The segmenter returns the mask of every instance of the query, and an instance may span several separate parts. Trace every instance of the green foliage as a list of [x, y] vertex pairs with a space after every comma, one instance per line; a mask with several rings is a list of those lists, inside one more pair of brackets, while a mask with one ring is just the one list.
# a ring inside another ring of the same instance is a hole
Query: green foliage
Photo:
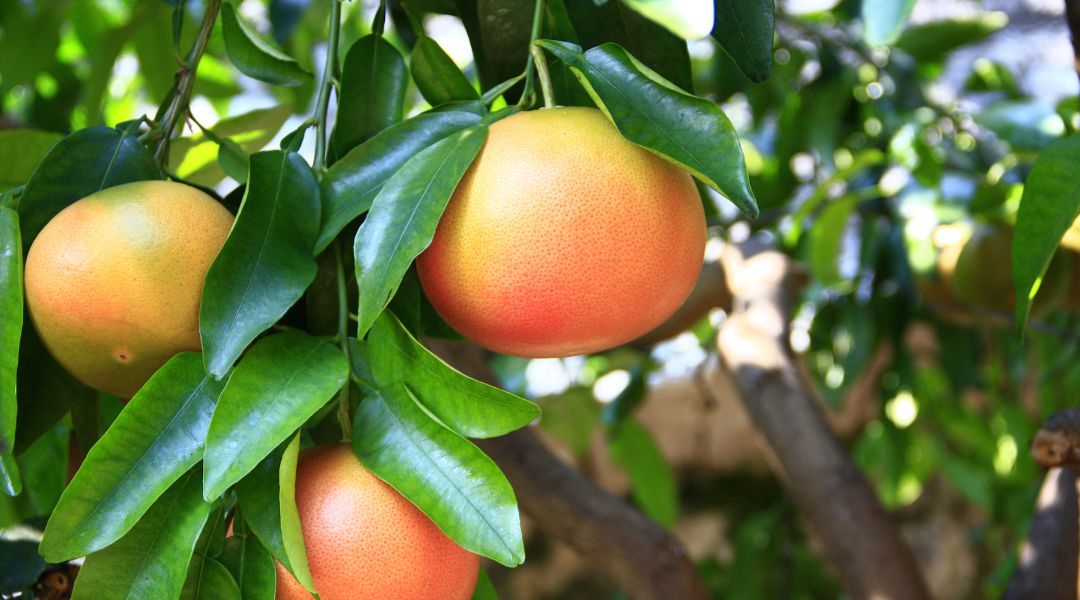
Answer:
[[[18, 213], [11, 209], [0, 206], [0, 455], [10, 456], [14, 449], [17, 412], [17, 364], [23, 323], [22, 262], [23, 255]], [[5, 471], [0, 481], [5, 488], [17, 487], [18, 473]]]
[[466, 77], [440, 46], [432, 39], [426, 36], [419, 36], [410, 56], [410, 65], [413, 79], [424, 98], [433, 106], [455, 101], [477, 100], [480, 96]]
[[276, 590], [276, 572], [273, 560], [270, 554], [254, 536], [235, 536], [226, 539], [222, 553], [219, 558], [221, 564], [228, 570], [239, 589], [242, 600], [272, 600]]
[[716, 19], [711, 34], [750, 82], [761, 83], [768, 79], [771, 71], [775, 22], [775, 6], [773, 0], [757, 0], [750, 2], [733, 2], [725, 0], [715, 0]]
[[350, 150], [382, 130], [401, 120], [403, 115], [408, 73], [404, 58], [396, 47], [379, 34], [371, 34], [360, 39], [349, 49], [342, 66], [339, 114], [333, 136], [333, 148], [337, 156], [343, 156]]
[[244, 74], [264, 82], [278, 85], [293, 86], [299, 85], [312, 75], [299, 66], [295, 60], [259, 36], [241, 19], [237, 15], [232, 3], [226, 2], [221, 7], [222, 30], [226, 48], [233, 63]]

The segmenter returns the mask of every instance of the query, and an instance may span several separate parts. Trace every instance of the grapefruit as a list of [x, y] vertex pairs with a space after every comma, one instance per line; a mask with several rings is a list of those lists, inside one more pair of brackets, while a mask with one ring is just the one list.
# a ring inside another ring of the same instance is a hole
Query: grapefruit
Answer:
[[164, 181], [140, 181], [101, 190], [64, 208], [45, 226], [30, 247], [25, 266], [26, 299], [31, 319], [47, 349], [73, 376], [93, 388], [129, 399], [161, 365], [178, 352], [200, 350], [198, 317], [204, 277], [227, 237], [234, 218], [222, 205], [203, 192], [183, 184]]
[[706, 237], [704, 210], [694, 182], [688, 174], [649, 151], [628, 142], [598, 109], [566, 107], [518, 113], [492, 125], [482, 150], [455, 190], [429, 248], [416, 261], [421, 283], [437, 312], [464, 336], [491, 350], [523, 357], [560, 357], [597, 352], [631, 341], [660, 324], [680, 306], [691, 291], [702, 267]]
[[[479, 557], [459, 546], [443, 534], [432, 521], [404, 497], [365, 468], [347, 444], [311, 448], [300, 454], [296, 476], [296, 499], [308, 561], [316, 589], [323, 600], [470, 600], [478, 577]], [[277, 600], [310, 600], [312, 596], [278, 563], [277, 570]]]

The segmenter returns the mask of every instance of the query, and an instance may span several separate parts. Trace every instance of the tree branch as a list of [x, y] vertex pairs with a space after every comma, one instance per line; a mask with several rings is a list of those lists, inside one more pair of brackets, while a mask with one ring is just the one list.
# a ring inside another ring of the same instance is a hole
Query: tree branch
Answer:
[[1078, 597], [1077, 575], [1078, 567], [1078, 508], [1077, 477], [1069, 467], [1055, 467], [1047, 473], [1036, 503], [1036, 512], [1026, 540], [1020, 550], [1019, 563], [1008, 588], [1002, 600], [1073, 600]]
[[[605, 492], [587, 477], [557, 459], [528, 427], [499, 438], [477, 441], [478, 445], [494, 459], [513, 485], [521, 507], [544, 533], [567, 544], [610, 576], [631, 597], [642, 600], [704, 600], [710, 597], [683, 545], [666, 530], [623, 501]], [[498, 383], [478, 347], [429, 339], [431, 349], [464, 373], [492, 384]]]
[[735, 378], [743, 404], [780, 465], [780, 474], [801, 512], [823, 542], [825, 556], [836, 571], [849, 596], [857, 598], [925, 599], [929, 594], [912, 553], [855, 464], [829, 428], [807, 383], [799, 376], [787, 343], [793, 268], [787, 256], [768, 250], [750, 258], [751, 249], [729, 247], [724, 263], [735, 302], [735, 313], [722, 325], [718, 338], [719, 357]]

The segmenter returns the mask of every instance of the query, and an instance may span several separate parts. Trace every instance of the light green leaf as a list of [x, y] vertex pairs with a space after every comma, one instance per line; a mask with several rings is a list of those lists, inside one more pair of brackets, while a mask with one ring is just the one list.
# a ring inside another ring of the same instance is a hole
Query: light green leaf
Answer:
[[26, 129], [0, 131], [0, 191], [9, 189], [26, 183], [34, 169], [52, 146], [62, 138], [60, 134], [49, 132]]
[[630, 478], [633, 497], [646, 513], [666, 528], [670, 528], [674, 525], [678, 511], [678, 498], [674, 475], [649, 432], [635, 420], [629, 419], [619, 424], [612, 432], [609, 441], [609, 450], [612, 460], [624, 470]]
[[915, 4], [915, 0], [862, 0], [862, 18], [864, 22], [864, 38], [869, 45], [876, 46], [883, 46], [891, 44], [898, 39]]
[[[10, 208], [0, 206], [0, 455], [14, 453], [15, 444], [17, 409], [17, 382], [19, 351], [24, 315], [23, 280], [23, 254], [18, 214]], [[0, 481], [11, 482], [8, 478], [0, 477]]]

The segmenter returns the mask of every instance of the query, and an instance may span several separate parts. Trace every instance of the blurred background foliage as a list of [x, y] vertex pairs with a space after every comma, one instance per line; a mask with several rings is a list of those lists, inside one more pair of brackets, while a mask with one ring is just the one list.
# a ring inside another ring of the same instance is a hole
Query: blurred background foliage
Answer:
[[[574, 35], [585, 47], [614, 39], [670, 80], [721, 104], [741, 136], [762, 218], [745, 222], [730, 203], [708, 196], [712, 260], [726, 243], [765, 238], [800, 260], [808, 275], [792, 320], [791, 344], [829, 412], [850, 417], [839, 431], [914, 545], [938, 598], [996, 597], [1008, 582], [1043, 474], [1026, 455], [1033, 434], [1049, 414], [1066, 406], [1079, 381], [1080, 258], [1063, 252], [1061, 291], [1038, 311], [1023, 343], [1012, 328], [1012, 301], [992, 285], [1008, 266], [993, 249], [961, 256], [964, 243], [989, 227], [998, 243], [1007, 238], [1031, 164], [1039, 151], [1079, 126], [1076, 82], [1059, 2], [792, 0], [778, 4], [771, 76], [753, 84], [712, 36], [686, 43], [615, 1], [553, 0], [548, 30]], [[540, 427], [568, 459], [684, 537], [717, 598], [836, 598], [838, 586], [803, 531], [797, 512], [765, 468], [746, 425], [720, 397], [721, 411], [671, 402], [671, 393], [696, 394], [694, 382], [714, 364], [715, 330], [726, 314], [718, 307], [686, 332], [655, 346], [627, 347], [596, 356], [561, 360], [495, 359], [506, 388], [539, 399], [546, 413]], [[98, 124], [112, 125], [154, 112], [170, 90], [178, 62], [172, 31], [181, 28], [181, 48], [189, 47], [203, 5], [191, 0], [181, 20], [163, 0], [12, 0], [0, 5], [0, 181], [22, 181], [59, 134]], [[251, 153], [278, 141], [312, 112], [314, 77], [294, 87], [268, 87], [238, 73], [229, 63], [218, 26], [200, 66], [191, 109], [196, 120], [172, 146], [172, 174], [226, 194], [239, 183], [229, 176], [229, 152]], [[0, 497], [0, 524], [9, 540], [21, 539], [17, 522], [40, 529], [65, 484], [69, 444], [89, 445], [119, 411], [119, 401], [102, 395], [60, 422], [48, 406], [20, 412], [19, 432], [44, 432], [18, 456], [27, 491], [17, 498]], [[488, 11], [506, 16], [505, 36], [486, 34], [479, 66], [467, 36], [478, 2], [446, 0], [391, 1], [391, 40], [407, 56], [421, 26], [462, 68], [479, 90], [501, 72], [520, 73], [518, 8], [528, 28], [529, 1], [486, 0]], [[513, 598], [618, 598], [611, 586], [551, 542], [531, 536], [528, 563], [513, 572], [492, 569], [493, 580]], [[305, 0], [238, 1], [241, 17], [275, 41], [306, 70], [316, 73], [330, 3]], [[700, 435], [720, 437], [716, 444], [678, 454], [688, 434], [657, 414], [702, 410]], [[357, 0], [345, 3], [342, 50], [368, 31], [377, 3]], [[575, 82], [555, 65], [556, 92], [563, 104], [588, 102]], [[0, 546], [0, 562], [31, 559], [11, 540]], [[411, 83], [406, 110], [412, 115], [428, 107]], [[310, 158], [312, 139], [301, 150]]]

